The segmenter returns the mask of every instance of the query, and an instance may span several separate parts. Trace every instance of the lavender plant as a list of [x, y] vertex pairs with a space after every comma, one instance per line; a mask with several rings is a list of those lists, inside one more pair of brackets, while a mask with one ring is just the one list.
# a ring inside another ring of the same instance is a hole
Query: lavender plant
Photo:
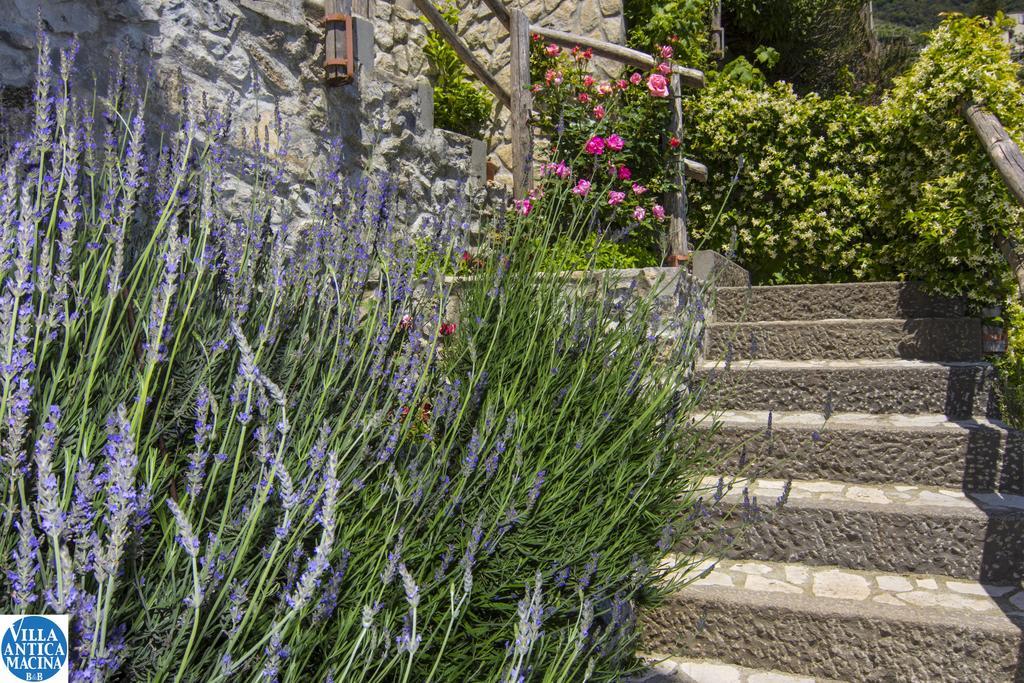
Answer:
[[[32, 131], [0, 154], [0, 358], [4, 525], [0, 546], [7, 581], [3, 611], [70, 613], [72, 678], [77, 681], [489, 681], [613, 679], [635, 667], [637, 609], [673, 587], [665, 555], [696, 523], [700, 480], [714, 467], [691, 423], [700, 392], [692, 379], [704, 323], [699, 293], [680, 280], [679, 309], [665, 312], [654, 297], [619, 291], [608, 278], [539, 272], [545, 257], [538, 235], [565, 234], [563, 202], [552, 188], [544, 207], [495, 226], [469, 278], [449, 279], [464, 253], [466, 225], [455, 215], [438, 214], [419, 236], [397, 222], [396, 187], [387, 176], [342, 178], [336, 159], [326, 158], [308, 217], [291, 212], [284, 189], [287, 149], [258, 134], [243, 148], [234, 142], [246, 126], [202, 102], [192, 103], [178, 129], [147, 127], [146, 95], [123, 62], [114, 67], [106, 97], [82, 101], [72, 83], [75, 45], [63, 49], [55, 73], [42, 35]], [[427, 272], [417, 269], [414, 241], [434, 251]], [[583, 234], [590, 216], [577, 202], [571, 229]]]

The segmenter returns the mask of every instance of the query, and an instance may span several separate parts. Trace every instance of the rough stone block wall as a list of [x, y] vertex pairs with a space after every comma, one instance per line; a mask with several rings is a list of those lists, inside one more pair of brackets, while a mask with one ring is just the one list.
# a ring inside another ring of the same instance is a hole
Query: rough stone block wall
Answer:
[[[429, 66], [422, 50], [428, 29], [411, 0], [365, 0], [357, 9], [367, 12], [375, 27], [377, 52], [376, 65], [377, 70], [411, 78], [429, 77]], [[527, 0], [520, 6], [532, 22], [551, 28], [568, 31], [621, 44], [625, 42], [625, 27], [622, 0]], [[503, 86], [508, 87], [510, 58], [508, 32], [480, 0], [455, 0], [461, 14], [458, 32], [467, 45]], [[497, 181], [511, 184], [511, 148], [509, 144], [508, 111], [499, 104], [486, 132], [489, 158], [498, 165]], [[613, 62], [595, 60], [598, 72], [608, 76], [617, 73], [621, 67]]]
[[77, 65], [84, 91], [91, 92], [94, 73], [101, 88], [114, 55], [120, 49], [149, 74], [149, 102], [154, 113], [181, 113], [183, 85], [197, 98], [204, 95], [217, 106], [230, 107], [249, 135], [255, 125], [264, 132], [278, 109], [289, 133], [287, 162], [296, 183], [290, 196], [299, 204], [313, 163], [325, 161], [331, 144], [343, 144], [342, 162], [350, 169], [386, 170], [398, 181], [409, 224], [418, 223], [436, 207], [443, 211], [453, 204], [462, 184], [482, 175], [482, 161], [474, 158], [471, 139], [431, 128], [429, 90], [416, 81], [414, 68], [367, 70], [350, 86], [326, 87], [323, 75], [323, 0], [46, 0], [0, 0], [0, 86], [17, 89], [31, 85], [34, 73], [37, 11], [56, 48], [77, 34], [83, 46]]

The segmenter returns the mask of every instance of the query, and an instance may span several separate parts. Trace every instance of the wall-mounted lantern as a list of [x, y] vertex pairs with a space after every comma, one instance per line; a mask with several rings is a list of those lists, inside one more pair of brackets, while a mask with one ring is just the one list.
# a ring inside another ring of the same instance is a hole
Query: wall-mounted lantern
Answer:
[[348, 83], [353, 80], [355, 72], [355, 56], [352, 15], [337, 12], [337, 0], [326, 0], [325, 5], [325, 59], [324, 64], [327, 83], [333, 85]]

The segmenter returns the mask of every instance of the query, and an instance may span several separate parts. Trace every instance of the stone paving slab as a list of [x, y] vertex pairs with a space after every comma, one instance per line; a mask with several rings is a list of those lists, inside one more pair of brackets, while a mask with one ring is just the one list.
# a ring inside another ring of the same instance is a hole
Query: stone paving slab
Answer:
[[1013, 620], [1024, 625], [1024, 589], [1019, 585], [993, 585], [936, 575], [904, 575], [794, 564], [710, 558], [693, 565], [687, 574], [698, 577], [689, 586], [694, 587], [711, 586], [872, 604], [956, 613], [963, 612]]
[[841, 683], [833, 679], [825, 679], [774, 671], [759, 670], [714, 660], [697, 660], [675, 657], [666, 657], [658, 655], [643, 655], [644, 659], [652, 662], [651, 671], [630, 683]]
[[[882, 506], [933, 507], [954, 508], [966, 511], [976, 511], [985, 518], [995, 511], [1018, 512], [1024, 515], [1024, 496], [990, 492], [969, 494], [960, 489], [897, 484], [869, 485], [822, 480], [814, 481], [801, 481], [790, 481], [788, 500], [794, 502], [841, 502]], [[759, 479], [755, 481], [743, 479], [723, 479], [726, 489], [724, 501], [741, 499], [745, 491], [767, 505], [782, 496], [788, 483], [783, 479]], [[710, 477], [703, 480], [701, 489], [706, 492], [715, 492], [720, 478]]]

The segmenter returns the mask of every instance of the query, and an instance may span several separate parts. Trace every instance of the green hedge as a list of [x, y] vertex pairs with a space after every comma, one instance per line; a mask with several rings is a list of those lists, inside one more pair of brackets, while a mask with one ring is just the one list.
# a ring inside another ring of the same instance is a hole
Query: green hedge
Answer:
[[[921, 279], [943, 292], [968, 295], [977, 302], [1003, 300], [1012, 289], [1009, 274], [993, 240], [998, 235], [1019, 236], [1022, 211], [1010, 197], [958, 109], [963, 101], [979, 101], [999, 116], [1011, 132], [1019, 133], [1024, 123], [1024, 91], [997, 22], [952, 15], [930, 36], [930, 43], [916, 63], [875, 106], [850, 96], [823, 98], [813, 94], [799, 98], [787, 84], [741, 84], [735, 79], [715, 77], [706, 92], [688, 103], [689, 144], [709, 166], [713, 175], [708, 186], [693, 188], [691, 211], [694, 236], [707, 247], [734, 252], [759, 282], [806, 282], [891, 278]], [[743, 160], [733, 189], [729, 183]]]

